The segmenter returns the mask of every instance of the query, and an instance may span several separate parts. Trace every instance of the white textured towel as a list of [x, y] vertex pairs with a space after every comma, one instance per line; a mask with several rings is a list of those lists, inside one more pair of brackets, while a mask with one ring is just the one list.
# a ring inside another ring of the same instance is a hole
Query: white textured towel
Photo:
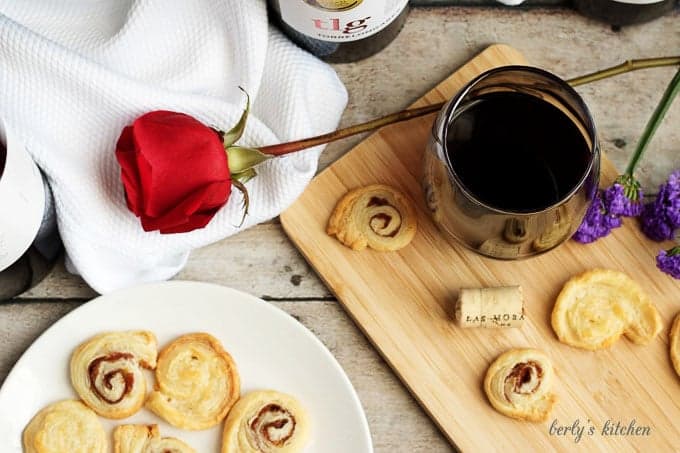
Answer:
[[[188, 233], [165, 235], [143, 232], [139, 221], [126, 207], [119, 168], [114, 155], [115, 144], [123, 127], [145, 112], [161, 109], [187, 113], [206, 123], [227, 130], [236, 123], [245, 103], [238, 86], [244, 86], [254, 101], [248, 127], [240, 143], [249, 146], [271, 144], [334, 130], [347, 101], [346, 91], [331, 68], [288, 42], [279, 32], [268, 27], [265, 0], [0, 0], [0, 120], [22, 137], [30, 153], [47, 176], [54, 193], [60, 232], [71, 264], [94, 289], [102, 293], [137, 283], [169, 279], [183, 267], [192, 249], [215, 242], [240, 230], [242, 196], [237, 190], [206, 228]], [[274, 217], [296, 199], [316, 172], [320, 148], [266, 162], [247, 185], [251, 199], [251, 211], [241, 229]]]

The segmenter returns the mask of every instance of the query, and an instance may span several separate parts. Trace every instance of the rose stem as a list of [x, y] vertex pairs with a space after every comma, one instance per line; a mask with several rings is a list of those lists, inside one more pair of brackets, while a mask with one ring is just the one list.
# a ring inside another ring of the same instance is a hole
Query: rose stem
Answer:
[[680, 92], [680, 69], [670, 83], [664, 93], [660, 101], [648, 122], [638, 142], [634, 153], [624, 174], [631, 177], [646, 148], [663, 119], [674, 99]]
[[[363, 123], [314, 137], [296, 141], [262, 147], [258, 148], [262, 153], [277, 156], [286, 154], [345, 138], [392, 124], [437, 112], [442, 109], [444, 102], [427, 106], [405, 110]], [[676, 65], [680, 64], [680, 56], [629, 60], [621, 64], [609, 68], [571, 79], [567, 81], [572, 87], [585, 84], [628, 72], [641, 69]]]

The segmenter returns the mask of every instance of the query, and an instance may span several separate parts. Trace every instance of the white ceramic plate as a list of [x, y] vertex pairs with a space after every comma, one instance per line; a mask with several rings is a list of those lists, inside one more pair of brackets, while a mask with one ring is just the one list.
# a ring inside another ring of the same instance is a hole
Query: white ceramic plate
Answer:
[[[296, 396], [307, 409], [312, 422], [311, 437], [306, 452], [335, 453], [369, 453], [373, 451], [368, 425], [358, 398], [349, 380], [333, 356], [313, 334], [286, 313], [255, 297], [224, 287], [200, 283], [177, 281], [131, 288], [100, 297], [76, 309], [56, 323], [34, 342], [17, 363], [0, 390], [0, 450], [4, 453], [22, 453], [21, 433], [34, 414], [49, 403], [63, 399], [77, 397], [70, 384], [68, 366], [71, 352], [82, 342], [97, 333], [114, 330], [143, 329], [155, 332], [160, 348], [181, 334], [200, 331], [210, 333], [219, 339], [234, 358], [240, 373], [243, 393], [256, 389], [271, 388]], [[108, 432], [119, 423], [158, 423], [162, 436], [172, 436], [182, 439], [201, 453], [219, 452], [221, 426], [204, 431], [191, 432], [173, 428], [145, 408], [131, 417], [120, 422], [100, 418]]]

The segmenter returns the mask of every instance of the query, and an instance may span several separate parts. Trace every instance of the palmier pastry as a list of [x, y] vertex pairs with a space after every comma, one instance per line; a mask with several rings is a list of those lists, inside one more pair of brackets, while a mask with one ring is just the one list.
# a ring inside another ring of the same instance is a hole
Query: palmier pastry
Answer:
[[671, 328], [669, 339], [670, 355], [676, 373], [680, 376], [680, 313], [677, 314]]
[[538, 422], [546, 420], [557, 398], [550, 392], [554, 373], [549, 359], [543, 352], [533, 349], [511, 349], [497, 358], [488, 369], [484, 382], [484, 388], [491, 405], [502, 414], [517, 419]]
[[24, 453], [105, 453], [107, 449], [107, 437], [102, 425], [95, 413], [80, 401], [70, 400], [64, 400], [47, 406], [36, 414], [24, 430], [23, 439]]
[[294, 398], [282, 393], [270, 390], [249, 392], [238, 401], [230, 412], [225, 423], [222, 444], [222, 453], [293, 453], [301, 451], [307, 442], [309, 435], [309, 421], [306, 412]]
[[329, 220], [327, 227], [327, 234], [334, 236], [342, 243], [354, 250], [361, 250], [369, 247], [378, 251], [393, 251], [401, 249], [410, 243], [416, 233], [417, 225], [417, 219], [415, 210], [410, 200], [392, 187], [377, 184], [352, 190], [345, 195], [337, 204]]
[[661, 319], [655, 307], [637, 283], [621, 272], [610, 270], [599, 269], [586, 272], [569, 280], [558, 295], [552, 314], [552, 326], [560, 341], [575, 347], [592, 350], [608, 347], [612, 344], [623, 334], [635, 344], [645, 344], [652, 340], [662, 328]]
[[142, 368], [152, 369], [156, 366], [157, 342], [153, 333], [146, 331], [125, 331], [99, 334], [79, 346], [72, 355], [70, 365], [71, 383], [83, 402], [103, 417], [115, 419], [125, 418], [135, 413], [142, 407], [147, 395], [146, 381]]
[[217, 339], [206, 333], [194, 333], [179, 337], [163, 349], [159, 354], [156, 372], [156, 390], [149, 396], [147, 407], [169, 423], [177, 427], [190, 430], [201, 430], [210, 428], [220, 423], [238, 398], [240, 393], [240, 380], [234, 361]]
[[196, 453], [196, 451], [181, 440], [168, 437], [161, 439], [157, 425], [153, 424], [151, 425], [121, 425], [115, 428], [113, 435], [114, 446], [113, 453]]

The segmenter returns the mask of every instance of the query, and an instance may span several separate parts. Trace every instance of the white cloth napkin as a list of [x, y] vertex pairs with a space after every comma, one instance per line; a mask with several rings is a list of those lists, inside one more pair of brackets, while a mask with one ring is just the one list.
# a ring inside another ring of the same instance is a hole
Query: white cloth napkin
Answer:
[[240, 229], [242, 196], [234, 190], [228, 203], [205, 228], [188, 233], [168, 235], [143, 232], [138, 219], [126, 208], [119, 167], [114, 156], [115, 143], [123, 127], [145, 112], [158, 109], [185, 112], [210, 125], [229, 130], [241, 114], [245, 101], [237, 86], [244, 86], [254, 101], [248, 127], [240, 143], [249, 146], [272, 144], [334, 130], [347, 101], [347, 93], [332, 68], [297, 48], [268, 25], [265, 0], [0, 0], [0, 119], [22, 137], [28, 150], [47, 176], [54, 193], [59, 227], [71, 265], [100, 294], [137, 283], [169, 279], [185, 265], [189, 252], [280, 214], [302, 192], [316, 170], [321, 147], [265, 163], [259, 170], [259, 176], [247, 184], [251, 199], [250, 214]]

